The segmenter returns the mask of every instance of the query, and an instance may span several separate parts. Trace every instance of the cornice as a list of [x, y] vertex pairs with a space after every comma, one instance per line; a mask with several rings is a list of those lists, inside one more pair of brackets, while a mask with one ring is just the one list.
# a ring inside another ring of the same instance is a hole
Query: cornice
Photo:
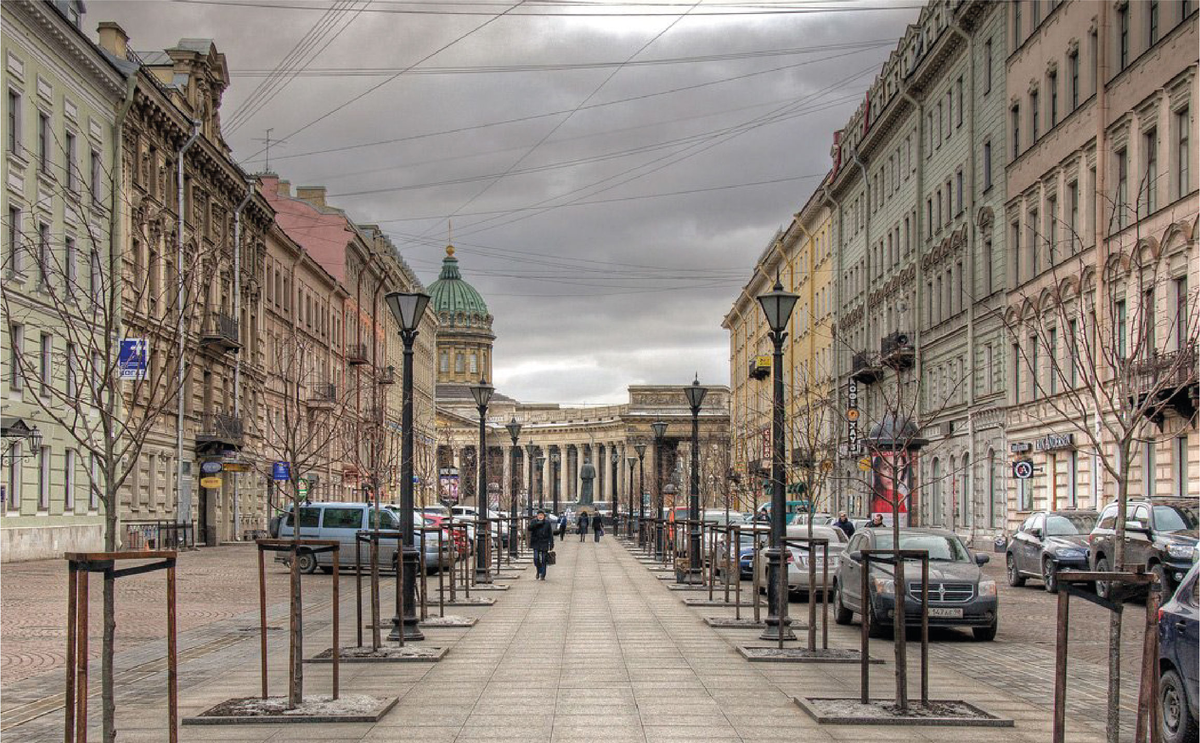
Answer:
[[77, 63], [73, 70], [84, 70], [90, 74], [94, 82], [98, 83], [119, 98], [123, 97], [124, 90], [123, 77], [103, 56], [102, 52], [77, 29], [73, 27], [46, 4], [32, 0], [12, 0], [6, 4], [18, 9], [27, 21], [44, 31], [49, 39], [73, 61]]

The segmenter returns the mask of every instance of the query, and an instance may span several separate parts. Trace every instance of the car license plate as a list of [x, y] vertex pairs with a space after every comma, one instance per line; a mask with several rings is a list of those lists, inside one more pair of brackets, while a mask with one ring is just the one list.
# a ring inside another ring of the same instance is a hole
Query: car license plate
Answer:
[[930, 618], [963, 618], [963, 610], [960, 608], [935, 608], [931, 607], [928, 611]]

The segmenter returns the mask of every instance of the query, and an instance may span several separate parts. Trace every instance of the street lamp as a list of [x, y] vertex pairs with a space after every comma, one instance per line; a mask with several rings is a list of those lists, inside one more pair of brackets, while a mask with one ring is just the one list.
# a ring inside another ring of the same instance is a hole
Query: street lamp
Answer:
[[635, 527], [634, 510], [634, 467], [637, 461], [636, 456], [626, 456], [626, 462], [629, 474], [629, 479], [627, 495], [627, 511], [626, 534], [627, 538], [632, 539]]
[[644, 546], [645, 538], [641, 527], [644, 517], [644, 497], [645, 493], [644, 474], [644, 456], [646, 448], [646, 444], [638, 442], [634, 447], [637, 454], [638, 462], [639, 481], [638, 490], [638, 520], [639, 546]]
[[552, 488], [553, 512], [556, 516], [560, 515], [559, 505], [560, 491], [559, 473], [561, 461], [560, 451], [556, 448], [551, 452], [552, 474]]
[[390, 292], [384, 298], [399, 327], [403, 346], [402, 415], [401, 427], [402, 439], [400, 484], [401, 528], [402, 544], [401, 549], [403, 606], [403, 618], [398, 613], [393, 618], [388, 640], [416, 641], [425, 639], [418, 626], [419, 620], [416, 611], [416, 577], [419, 566], [419, 556], [415, 545], [414, 522], [413, 464], [414, 446], [413, 375], [413, 346], [418, 333], [418, 326], [431, 297], [423, 293]]
[[536, 458], [536, 465], [538, 496], [538, 503], [539, 509], [544, 509], [544, 493], [543, 470], [546, 460], [545, 455], [538, 455]]
[[766, 551], [768, 562], [768, 615], [761, 639], [796, 639], [787, 616], [788, 598], [786, 587], [781, 584], [785, 575], [784, 550], [785, 527], [784, 458], [784, 417], [783, 344], [787, 336], [786, 330], [788, 322], [799, 296], [784, 290], [778, 276], [771, 291], [757, 297], [770, 329], [769, 336], [773, 343], [773, 394], [771, 482], [772, 488], [770, 532], [771, 547]]
[[612, 476], [612, 505], [613, 531], [615, 537], [618, 532], [620, 498], [619, 497], [618, 465], [621, 457], [614, 444], [610, 447], [611, 451], [610, 459], [612, 464], [611, 472]]
[[690, 408], [692, 416], [691, 441], [691, 466], [689, 492], [689, 517], [690, 521], [688, 583], [699, 579], [701, 571], [701, 541], [699, 501], [699, 439], [698, 416], [708, 389], [699, 385], [698, 373], [692, 384], [684, 389]]
[[479, 539], [481, 531], [485, 541], [488, 537], [488, 497], [486, 473], [486, 418], [488, 405], [495, 388], [481, 377], [480, 382], [469, 388], [476, 404], [479, 415], [479, 441], [477, 461], [479, 510], [476, 534], [476, 561], [475, 574], [477, 583], [490, 583], [486, 550], [487, 544], [486, 540], [481, 546]]
[[655, 441], [655, 459], [656, 503], [655, 554], [661, 561], [665, 547], [663, 541], [663, 497], [661, 455], [661, 451], [668, 423], [662, 421], [654, 421], [651, 425]]
[[[13, 464], [18, 459], [25, 459], [34, 456], [40, 451], [43, 440], [43, 435], [37, 426], [30, 428], [22, 420], [18, 419], [3, 427], [2, 437], [8, 442], [4, 450], [3, 460]], [[13, 453], [18, 443], [26, 440], [29, 445], [28, 450], [17, 454]]]
[[[511, 503], [508, 540], [508, 551], [510, 556], [514, 558], [518, 556], [517, 545], [517, 487], [510, 476], [509, 484], [511, 491]], [[512, 462], [511, 471], [515, 476], [516, 468], [516, 457], [518, 449], [518, 439], [522, 426], [514, 417], [505, 425], [512, 441]]]

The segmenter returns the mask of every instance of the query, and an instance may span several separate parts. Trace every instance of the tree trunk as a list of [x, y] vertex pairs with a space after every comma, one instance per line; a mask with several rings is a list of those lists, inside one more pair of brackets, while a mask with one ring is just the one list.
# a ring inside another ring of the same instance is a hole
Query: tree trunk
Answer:
[[[1109, 595], [1117, 598], [1117, 610], [1110, 613], [1109, 641], [1108, 702], [1106, 724], [1106, 743], [1119, 743], [1120, 720], [1121, 644], [1123, 615], [1120, 591], [1124, 586], [1114, 583]], [[1125, 568], [1125, 536], [1126, 506], [1128, 495], [1128, 442], [1119, 448], [1118, 455], [1119, 475], [1117, 479], [1117, 498], [1118, 508], [1112, 570], [1122, 572]]]
[[[102, 740], [106, 743], [116, 743], [115, 711], [115, 689], [114, 664], [116, 620], [115, 615], [115, 580], [107, 573], [103, 585], [103, 599], [102, 669], [101, 674]], [[105, 550], [112, 552], [117, 550], [117, 499], [115, 493], [108, 493], [105, 504]]]
[[[303, 703], [303, 638], [301, 592], [301, 576], [299, 566], [299, 549], [294, 546], [292, 554], [290, 577], [290, 665], [288, 703], [288, 708], [293, 709]], [[293, 530], [293, 541], [298, 543], [300, 530], [299, 505], [298, 499], [293, 510], [295, 526]]]
[[[894, 562], [894, 585], [893, 590], [895, 613], [893, 620], [893, 634], [895, 665], [896, 704], [903, 713], [908, 710], [907, 684], [906, 623], [904, 613], [906, 590], [904, 570], [904, 562], [898, 554], [900, 548], [899, 501], [898, 491], [894, 491], [893, 516], [893, 549], [897, 551]], [[892, 466], [892, 478], [893, 488], [897, 488], [899, 468], [896, 462], [896, 456], [893, 451]]]

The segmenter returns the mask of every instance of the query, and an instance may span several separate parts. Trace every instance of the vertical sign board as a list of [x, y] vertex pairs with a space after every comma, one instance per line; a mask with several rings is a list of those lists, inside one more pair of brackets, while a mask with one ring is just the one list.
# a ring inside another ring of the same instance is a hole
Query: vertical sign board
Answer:
[[120, 380], [129, 380], [142, 381], [147, 379], [148, 371], [148, 340], [143, 338], [126, 338], [120, 340], [118, 355], [118, 372]]
[[288, 462], [282, 461], [277, 461], [273, 463], [272, 474], [272, 479], [279, 481], [290, 479], [290, 467]]
[[847, 424], [847, 450], [848, 456], [856, 458], [860, 451], [858, 439], [858, 422], [859, 418], [858, 401], [857, 381], [852, 378], [847, 382], [847, 410], [846, 414]]

